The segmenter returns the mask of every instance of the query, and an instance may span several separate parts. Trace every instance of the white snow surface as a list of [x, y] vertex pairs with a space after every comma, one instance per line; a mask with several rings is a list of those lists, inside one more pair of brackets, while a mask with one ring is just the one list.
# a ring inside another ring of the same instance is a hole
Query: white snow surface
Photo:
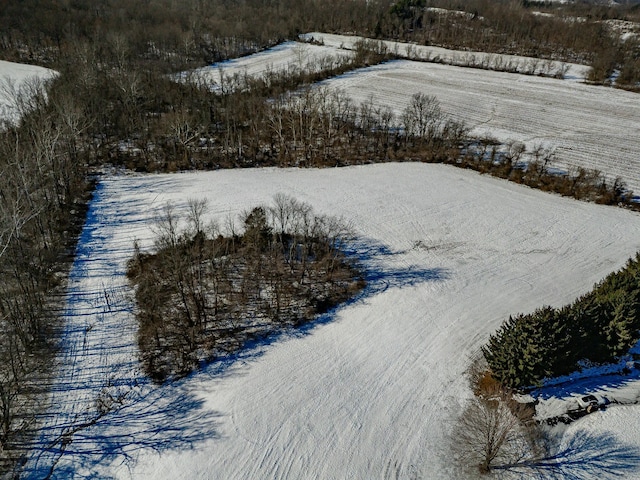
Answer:
[[420, 93], [436, 96], [445, 113], [469, 126], [473, 135], [489, 135], [503, 142], [511, 140], [524, 143], [530, 152], [538, 145], [556, 152], [553, 165], [561, 169], [580, 167], [599, 170], [612, 179], [620, 176], [631, 190], [640, 193], [640, 105], [638, 94], [616, 89], [541, 77], [403, 60], [399, 60], [354, 71], [320, 83], [343, 91], [357, 103], [372, 101], [374, 105], [391, 108], [398, 118], [409, 103], [413, 94]]
[[[404, 58], [455, 65], [468, 66], [486, 66], [499, 70], [498, 66], [505, 68], [509, 65], [518, 72], [538, 74], [553, 74], [566, 67], [565, 79], [584, 82], [591, 67], [585, 65], [549, 60], [545, 60], [524, 56], [460, 50], [431, 46], [420, 45], [412, 43], [383, 40], [372, 40], [383, 44], [389, 52]], [[371, 40], [365, 37], [324, 33], [320, 32], [311, 32], [300, 36], [306, 40], [312, 39], [325, 45], [340, 48], [354, 49], [357, 42], [364, 40]]]
[[188, 72], [184, 72], [179, 75], [180, 78], [209, 85], [214, 89], [221, 89], [224, 81], [230, 81], [236, 76], [247, 76], [257, 78], [269, 72], [287, 72], [292, 73], [304, 71], [319, 71], [322, 65], [334, 64], [341, 58], [353, 56], [354, 52], [329, 46], [323, 46], [300, 42], [289, 41], [255, 54], [217, 63]]
[[[52, 478], [185, 479], [463, 479], [450, 458], [449, 433], [469, 392], [464, 373], [481, 346], [510, 314], [530, 311], [542, 305], [562, 306], [590, 289], [596, 281], [623, 265], [640, 247], [640, 216], [626, 210], [573, 201], [449, 166], [409, 163], [372, 165], [337, 169], [253, 169], [158, 175], [108, 175], [100, 180], [79, 245], [68, 290], [66, 326], [59, 367], [60, 373], [42, 435], [25, 467], [25, 478], [42, 478], [53, 470]], [[157, 388], [141, 377], [137, 359], [132, 293], [124, 274], [136, 238], [144, 250], [151, 246], [153, 218], [168, 200], [183, 210], [189, 198], [208, 198], [211, 218], [220, 222], [260, 203], [267, 203], [280, 191], [312, 205], [317, 212], [340, 216], [352, 224], [357, 236], [350, 248], [365, 268], [369, 286], [360, 297], [318, 319], [307, 328], [266, 341], [225, 362], [213, 363], [186, 379]], [[640, 418], [636, 410], [612, 410], [604, 414], [629, 419], [630, 431], [611, 431], [610, 425], [589, 417], [588, 426], [640, 447]], [[72, 425], [95, 419], [95, 399], [101, 391], [122, 399], [122, 407], [67, 437], [63, 453], [57, 440]], [[565, 444], [580, 435], [577, 423], [565, 432]]]
[[15, 103], [15, 95], [23, 93], [28, 94], [41, 81], [45, 81], [50, 79], [57, 75], [57, 72], [43, 67], [0, 60], [0, 121], [5, 121], [10, 123], [14, 123], [18, 121], [20, 117], [20, 113]]

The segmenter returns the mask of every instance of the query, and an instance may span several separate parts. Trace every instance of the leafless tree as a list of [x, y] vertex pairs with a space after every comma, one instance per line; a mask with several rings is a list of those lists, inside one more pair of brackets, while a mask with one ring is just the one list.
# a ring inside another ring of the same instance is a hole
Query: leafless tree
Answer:
[[469, 372], [471, 386], [474, 396], [467, 401], [452, 434], [452, 448], [459, 463], [464, 468], [478, 471], [483, 475], [500, 466], [518, 464], [525, 461], [541, 457], [543, 447], [538, 429], [533, 417], [534, 409], [530, 406], [514, 399], [512, 392], [504, 387], [492, 377], [483, 360], [479, 359], [473, 362]]
[[432, 141], [439, 132], [443, 119], [443, 115], [438, 101], [435, 96], [418, 93], [413, 95], [409, 104], [405, 109], [402, 115], [402, 123], [404, 127], [406, 136], [411, 137], [416, 137], [423, 140]]

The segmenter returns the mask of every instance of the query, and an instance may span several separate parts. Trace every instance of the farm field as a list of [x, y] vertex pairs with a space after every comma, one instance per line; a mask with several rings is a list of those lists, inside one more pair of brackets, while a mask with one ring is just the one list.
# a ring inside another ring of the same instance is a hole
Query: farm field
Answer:
[[[564, 79], [582, 81], [588, 76], [589, 66], [579, 64], [548, 60], [542, 60], [524, 56], [501, 54], [493, 54], [484, 52], [456, 50], [440, 47], [420, 45], [409, 43], [384, 40], [380, 41], [389, 51], [401, 57], [418, 60], [424, 60], [453, 65], [475, 65], [489, 67], [496, 69], [509, 67], [515, 71], [524, 73], [552, 75], [564, 70]], [[300, 36], [306, 40], [313, 40], [324, 45], [344, 49], [354, 49], [358, 41], [366, 40], [366, 37], [331, 34], [320, 32], [311, 32]]]
[[[245, 479], [344, 478], [461, 478], [449, 455], [449, 433], [469, 393], [463, 373], [484, 342], [509, 314], [530, 311], [542, 305], [561, 306], [583, 293], [640, 249], [640, 216], [629, 211], [569, 200], [454, 167], [405, 163], [331, 169], [250, 169], [164, 175], [116, 175], [104, 177], [98, 186], [77, 251], [67, 299], [67, 327], [50, 414], [44, 418], [43, 434], [24, 468], [28, 478], [41, 478], [55, 466], [53, 478]], [[143, 249], [151, 247], [153, 220], [166, 201], [174, 201], [178, 212], [185, 211], [188, 199], [208, 198], [211, 218], [224, 225], [227, 220], [281, 192], [311, 204], [317, 212], [341, 216], [353, 225], [356, 236], [349, 248], [365, 268], [369, 285], [358, 299], [323, 316], [305, 330], [262, 342], [238, 357], [210, 365], [189, 378], [159, 388], [143, 380], [137, 366], [132, 294], [124, 274], [136, 238]], [[640, 448], [640, 434], [612, 431], [597, 418], [617, 415], [613, 407], [567, 429], [562, 442], [570, 444], [589, 428], [595, 437], [609, 435], [622, 448]], [[627, 466], [624, 478], [640, 478], [640, 471]], [[111, 401], [112, 412], [95, 416], [105, 401]], [[577, 468], [568, 456], [566, 468]]]
[[319, 71], [322, 65], [326, 66], [342, 58], [354, 56], [354, 52], [344, 49], [335, 48], [331, 46], [322, 46], [298, 42], [288, 41], [267, 50], [248, 56], [230, 60], [180, 74], [180, 78], [211, 85], [215, 89], [220, 89], [223, 82], [231, 80], [235, 76], [242, 76], [259, 77], [268, 72], [286, 72]]
[[0, 60], [0, 121], [4, 121], [13, 123], [19, 120], [19, 112], [16, 108], [15, 99], [15, 93], [28, 93], [33, 86], [33, 82], [44, 81], [51, 78], [57, 74], [54, 71], [43, 67]]
[[[440, 103], [444, 112], [468, 125], [475, 136], [489, 135], [503, 142], [516, 141], [524, 143], [529, 151], [541, 146], [554, 152], [553, 166], [563, 170], [578, 167], [600, 170], [612, 180], [620, 176], [631, 190], [640, 193], [640, 107], [636, 94], [611, 88], [582, 84], [589, 67], [568, 63], [567, 80], [561, 80], [537, 76], [406, 60], [397, 60], [351, 72], [320, 83], [343, 91], [357, 103], [372, 101], [374, 105], [393, 109], [397, 120], [415, 92], [434, 95]], [[324, 56], [347, 55], [361, 37], [312, 32], [301, 36], [305, 39], [324, 42], [323, 46], [290, 42], [251, 56], [202, 68], [194, 72], [195, 78], [205, 78], [218, 83], [221, 70], [227, 78], [234, 74], [261, 75], [269, 69], [278, 70], [313, 65]], [[439, 59], [452, 64], [469, 62], [512, 63], [524, 71], [531, 67], [532, 58], [459, 51], [395, 42], [385, 42], [388, 50], [405, 56], [409, 50], [419, 58]], [[535, 70], [547, 68], [553, 70], [562, 67], [560, 62], [551, 62], [548, 67], [540, 60]]]
[[503, 142], [511, 140], [525, 143], [529, 152], [538, 145], [555, 151], [554, 166], [564, 169], [579, 167], [599, 170], [611, 178], [620, 176], [633, 191], [640, 192], [640, 105], [636, 94], [615, 89], [547, 78], [427, 63], [399, 60], [358, 70], [321, 83], [343, 91], [356, 102], [372, 101], [374, 105], [391, 108], [398, 117], [415, 93], [434, 95], [439, 101], [444, 112], [466, 123], [474, 135], [489, 135]]

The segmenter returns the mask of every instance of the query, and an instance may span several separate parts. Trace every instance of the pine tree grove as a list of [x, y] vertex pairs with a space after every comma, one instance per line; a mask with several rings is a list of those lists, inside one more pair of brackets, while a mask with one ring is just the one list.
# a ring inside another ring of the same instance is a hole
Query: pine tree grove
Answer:
[[547, 306], [529, 314], [510, 317], [490, 339], [482, 351], [494, 376], [507, 387], [521, 389], [540, 384], [543, 379], [567, 374], [578, 369], [582, 360], [597, 363], [610, 362], [623, 355], [640, 339], [640, 253], [622, 269], [609, 275], [586, 294], [570, 305], [557, 309]]

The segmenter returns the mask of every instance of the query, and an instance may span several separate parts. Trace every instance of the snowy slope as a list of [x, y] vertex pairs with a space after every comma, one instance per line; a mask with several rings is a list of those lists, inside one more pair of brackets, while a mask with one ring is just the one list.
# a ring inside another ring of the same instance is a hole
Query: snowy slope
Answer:
[[228, 82], [235, 76], [259, 77], [270, 71], [275, 73], [285, 71], [291, 73], [305, 71], [318, 71], [323, 63], [325, 67], [341, 58], [353, 56], [352, 51], [326, 46], [322, 46], [298, 42], [289, 41], [255, 54], [218, 63], [188, 72], [181, 73], [180, 78], [207, 84], [214, 88], [220, 88], [224, 81]]
[[[640, 249], [640, 216], [624, 210], [577, 202], [443, 165], [383, 164], [350, 168], [315, 170], [238, 170], [167, 175], [105, 177], [100, 184], [81, 240], [69, 292], [68, 328], [60, 368], [61, 378], [40, 444], [26, 465], [27, 476], [40, 479], [56, 461], [53, 478], [232, 479], [326, 479], [459, 478], [449, 459], [448, 434], [468, 392], [462, 374], [481, 345], [509, 314], [529, 311], [543, 304], [560, 305], [572, 300]], [[267, 202], [280, 191], [312, 204], [318, 212], [340, 215], [352, 223], [358, 238], [351, 247], [366, 269], [370, 285], [359, 299], [326, 315], [304, 331], [271, 340], [225, 364], [214, 364], [188, 379], [157, 389], [136, 377], [134, 319], [131, 313], [131, 294], [123, 273], [135, 239], [149, 247], [153, 215], [168, 200], [183, 208], [189, 198], [209, 198], [211, 215], [220, 222], [260, 202]], [[94, 398], [105, 388], [123, 401], [116, 411], [68, 437], [64, 453], [55, 441], [74, 418], [94, 419]], [[627, 439], [640, 447], [640, 432]]]
[[6, 121], [12, 123], [18, 121], [20, 113], [15, 103], [15, 95], [22, 93], [27, 94], [37, 87], [39, 81], [45, 81], [57, 75], [55, 71], [42, 67], [37, 66], [4, 61], [0, 60], [0, 121]]
[[537, 145], [554, 149], [556, 165], [562, 168], [573, 166], [599, 170], [613, 178], [620, 176], [632, 190], [640, 193], [640, 104], [637, 94], [620, 90], [546, 78], [402, 60], [366, 68], [323, 82], [331, 87], [342, 90], [358, 103], [372, 100], [374, 104], [390, 107], [398, 116], [408, 104], [412, 95], [419, 92], [437, 97], [445, 113], [465, 122], [476, 135], [488, 134], [502, 141], [514, 140], [524, 142], [530, 151]]

